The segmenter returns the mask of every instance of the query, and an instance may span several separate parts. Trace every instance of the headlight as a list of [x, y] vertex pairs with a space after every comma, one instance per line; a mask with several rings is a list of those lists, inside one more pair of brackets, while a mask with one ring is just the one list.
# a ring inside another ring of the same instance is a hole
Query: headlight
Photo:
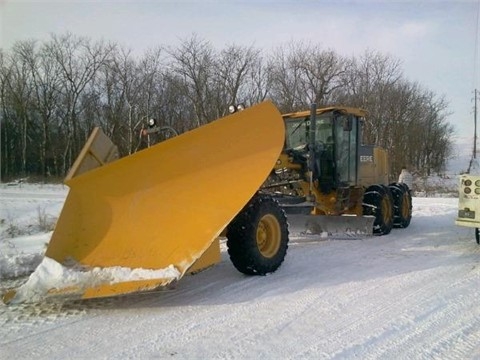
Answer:
[[480, 180], [476, 180], [475, 182], [475, 186], [480, 187]]
[[464, 185], [467, 186], [471, 186], [472, 185], [472, 181], [469, 179], [468, 179], [464, 181]]
[[480, 188], [475, 188], [475, 192], [474, 190], [475, 194], [480, 195]]
[[152, 128], [152, 127], [156, 126], [156, 120], [154, 118], [150, 118], [148, 121], [148, 126]]
[[228, 109], [229, 113], [232, 114], [236, 112], [236, 107], [234, 105], [230, 105]]
[[471, 188], [467, 187], [465, 187], [464, 192], [466, 194], [470, 194], [471, 192]]

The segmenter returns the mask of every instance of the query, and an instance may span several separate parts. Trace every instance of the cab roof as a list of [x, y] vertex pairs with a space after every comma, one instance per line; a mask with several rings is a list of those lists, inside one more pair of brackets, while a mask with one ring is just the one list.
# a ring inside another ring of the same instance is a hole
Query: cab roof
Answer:
[[[318, 115], [333, 111], [337, 111], [342, 113], [351, 114], [361, 117], [365, 117], [367, 115], [367, 111], [360, 108], [347, 107], [341, 106], [333, 106], [331, 107], [317, 108], [316, 113]], [[284, 118], [300, 118], [305, 117], [310, 115], [310, 110], [305, 110], [307, 111], [294, 112], [281, 115]]]

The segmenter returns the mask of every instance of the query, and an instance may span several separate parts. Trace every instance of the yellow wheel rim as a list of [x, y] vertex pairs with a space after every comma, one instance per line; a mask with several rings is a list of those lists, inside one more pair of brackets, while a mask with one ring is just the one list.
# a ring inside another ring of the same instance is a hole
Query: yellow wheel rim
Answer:
[[387, 223], [392, 217], [392, 207], [388, 197], [385, 196], [382, 200], [381, 204], [382, 208], [382, 212], [384, 223]]
[[410, 213], [410, 201], [409, 197], [407, 193], [406, 192], [403, 196], [402, 209], [401, 208], [402, 216], [405, 220], [406, 219], [409, 217]]
[[256, 237], [257, 241], [257, 245], [260, 252], [264, 257], [271, 258], [276, 255], [279, 249], [281, 241], [281, 230], [280, 225], [276, 217], [270, 214], [267, 214], [261, 218], [257, 228], [257, 232]]

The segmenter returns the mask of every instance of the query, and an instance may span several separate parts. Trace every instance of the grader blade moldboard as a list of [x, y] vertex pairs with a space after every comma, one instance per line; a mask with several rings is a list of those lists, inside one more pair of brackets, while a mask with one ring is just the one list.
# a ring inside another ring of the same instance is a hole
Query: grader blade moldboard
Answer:
[[290, 233], [295, 236], [312, 235], [319, 235], [327, 237], [343, 238], [341, 237], [350, 238], [369, 236], [373, 235], [373, 224], [376, 217], [370, 216], [361, 216], [349, 215], [337, 216], [315, 215], [293, 214], [288, 214], [287, 216], [289, 224]]
[[[128, 156], [67, 179], [70, 190], [45, 255], [63, 267], [68, 276], [76, 269], [87, 276], [86, 285], [72, 284], [62, 280], [61, 286], [44, 290], [47, 295], [75, 294], [82, 298], [99, 297], [156, 289], [182, 277], [210, 246], [223, 230], [255, 193], [273, 168], [284, 143], [284, 125], [281, 115], [272, 103], [266, 102], [221, 119]], [[118, 274], [127, 269], [145, 269], [146, 276], [127, 274], [122, 281]], [[107, 269], [108, 275], [97, 276], [95, 270]], [[6, 300], [15, 300], [15, 291], [10, 291]]]

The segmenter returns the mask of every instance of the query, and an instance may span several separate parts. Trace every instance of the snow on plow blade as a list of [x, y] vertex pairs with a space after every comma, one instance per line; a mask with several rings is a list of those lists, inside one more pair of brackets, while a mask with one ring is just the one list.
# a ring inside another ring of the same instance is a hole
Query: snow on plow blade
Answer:
[[367, 236], [371, 236], [373, 233], [373, 224], [376, 217], [370, 216], [362, 216], [348, 215], [338, 216], [316, 215], [292, 214], [287, 215], [290, 229], [292, 235], [300, 236], [307, 235], [321, 235], [327, 237], [342, 237], [351, 238]]
[[[4, 295], [4, 302], [38, 301], [48, 296], [65, 295], [81, 298], [101, 297], [157, 289], [181, 278], [211, 246], [222, 231], [256, 192], [275, 164], [284, 142], [284, 127], [281, 115], [269, 101], [221, 119], [131, 155], [90, 170], [67, 176], [66, 182], [70, 190], [46, 252], [44, 260], [23, 286]], [[102, 163], [102, 158], [85, 149], [81, 151]]]

